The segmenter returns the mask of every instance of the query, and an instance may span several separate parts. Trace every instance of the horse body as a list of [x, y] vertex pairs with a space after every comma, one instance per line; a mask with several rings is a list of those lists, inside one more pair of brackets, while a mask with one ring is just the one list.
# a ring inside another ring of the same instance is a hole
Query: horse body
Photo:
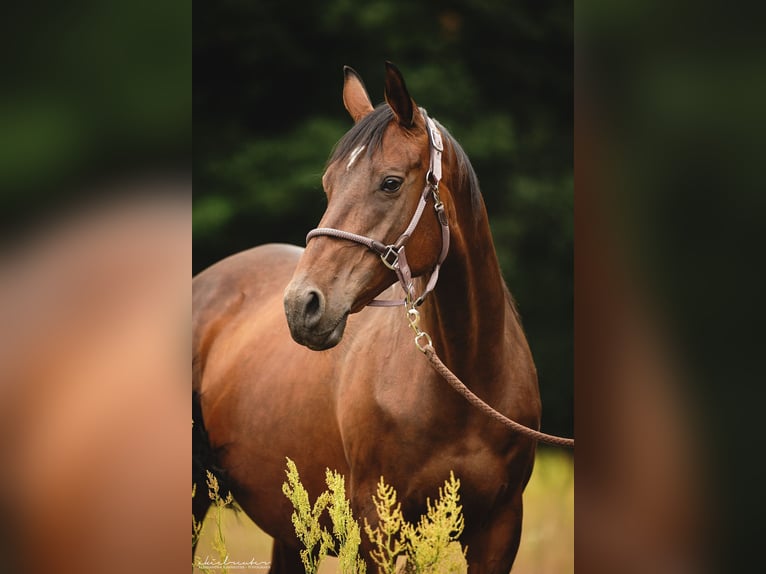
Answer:
[[[343, 473], [356, 518], [377, 522], [372, 498], [381, 475], [397, 489], [406, 519], [414, 520], [424, 511], [426, 498], [433, 498], [451, 470], [459, 478], [466, 525], [462, 538], [471, 572], [509, 572], [520, 541], [523, 490], [531, 473], [536, 442], [515, 434], [471, 407], [434, 372], [413, 342], [413, 336], [402, 310], [365, 306], [376, 296], [390, 297], [401, 291], [377, 256], [351, 243], [328, 237], [315, 237], [304, 250], [280, 244], [257, 247], [219, 262], [194, 278], [194, 318], [195, 390], [210, 443], [219, 450], [216, 464], [223, 468], [240, 505], [275, 541], [271, 572], [302, 572], [290, 516], [293, 508], [281, 492], [286, 456], [294, 459], [312, 498], [324, 489], [325, 467]], [[443, 360], [471, 389], [504, 414], [528, 426], [539, 427], [540, 405], [534, 364], [511, 299], [500, 274], [483, 202], [467, 189], [460, 147], [450, 137], [446, 146], [443, 195], [453, 239], [437, 288], [420, 308], [421, 323]], [[389, 238], [398, 233], [417, 199], [408, 189], [420, 185], [429, 151], [417, 129], [420, 115], [406, 104], [411, 101], [398, 72], [390, 66], [386, 89], [387, 110], [373, 110], [357, 76], [347, 73], [343, 100], [357, 123], [379, 121], [384, 124], [379, 154], [337, 151], [323, 179], [330, 201], [322, 223]], [[424, 275], [434, 262], [438, 248], [438, 222], [425, 216], [407, 247], [414, 276]], [[369, 181], [382, 179], [380, 174], [394, 174], [402, 189], [371, 196]], [[417, 277], [415, 284], [421, 288], [426, 279]], [[411, 129], [400, 129], [409, 118]]]

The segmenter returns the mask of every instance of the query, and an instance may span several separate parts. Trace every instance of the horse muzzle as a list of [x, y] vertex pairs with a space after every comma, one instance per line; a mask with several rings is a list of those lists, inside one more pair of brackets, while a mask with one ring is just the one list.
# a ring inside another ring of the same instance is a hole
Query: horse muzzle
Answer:
[[319, 288], [301, 281], [292, 281], [286, 289], [283, 302], [286, 316], [291, 336], [296, 342], [313, 350], [325, 350], [333, 347], [339, 343], [343, 336], [349, 311], [348, 309], [338, 309], [328, 304], [327, 297]]

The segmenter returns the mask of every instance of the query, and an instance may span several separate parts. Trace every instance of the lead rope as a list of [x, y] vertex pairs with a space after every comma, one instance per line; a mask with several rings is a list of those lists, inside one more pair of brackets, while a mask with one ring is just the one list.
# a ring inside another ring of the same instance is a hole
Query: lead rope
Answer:
[[432, 368], [446, 380], [454, 390], [464, 397], [467, 401], [490, 417], [513, 430], [530, 438], [556, 446], [574, 448], [574, 439], [547, 434], [528, 427], [510, 419], [490, 406], [469, 389], [455, 374], [450, 371], [437, 355], [430, 336], [419, 328], [420, 313], [415, 307], [412, 301], [408, 298], [407, 303], [407, 318], [409, 325], [415, 333], [415, 343], [418, 348], [427, 358]]

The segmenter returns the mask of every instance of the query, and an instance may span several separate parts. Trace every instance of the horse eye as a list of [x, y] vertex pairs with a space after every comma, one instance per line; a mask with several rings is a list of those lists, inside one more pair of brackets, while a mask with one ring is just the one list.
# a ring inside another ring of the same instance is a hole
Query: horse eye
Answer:
[[381, 190], [390, 193], [396, 192], [400, 189], [402, 182], [400, 178], [389, 177], [385, 178], [381, 186]]

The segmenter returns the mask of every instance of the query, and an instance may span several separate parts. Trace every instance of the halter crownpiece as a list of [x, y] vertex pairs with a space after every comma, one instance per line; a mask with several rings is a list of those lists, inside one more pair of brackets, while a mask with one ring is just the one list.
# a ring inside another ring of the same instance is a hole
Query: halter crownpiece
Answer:
[[[406, 295], [406, 299], [384, 300], [376, 299], [367, 304], [371, 306], [396, 306], [405, 305], [409, 302], [415, 306], [421, 305], [426, 297], [436, 286], [441, 266], [448, 253], [450, 236], [448, 221], [439, 193], [439, 185], [442, 175], [442, 158], [443, 146], [442, 135], [434, 122], [421, 107], [421, 112], [425, 120], [429, 138], [430, 158], [429, 170], [426, 175], [426, 183], [416, 210], [407, 227], [393, 244], [386, 244], [371, 238], [345, 231], [332, 228], [315, 228], [307, 234], [306, 243], [316, 236], [328, 236], [355, 242], [363, 245], [380, 256], [381, 260], [385, 266], [394, 271]], [[434, 209], [442, 231], [442, 248], [437, 262], [421, 295], [415, 298], [411, 270], [406, 257], [405, 246], [421, 219], [430, 196], [434, 201]]]

